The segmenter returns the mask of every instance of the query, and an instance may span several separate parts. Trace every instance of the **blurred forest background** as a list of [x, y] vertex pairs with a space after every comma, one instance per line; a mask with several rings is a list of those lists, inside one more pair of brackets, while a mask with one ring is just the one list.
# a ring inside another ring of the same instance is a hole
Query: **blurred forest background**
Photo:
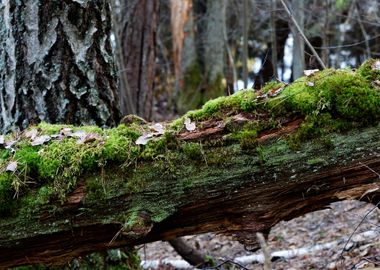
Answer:
[[[109, 11], [107, 1], [98, 1], [96, 5], [83, 8], [83, 14], [73, 8], [87, 1], [43, 1], [45, 9], [68, 5], [60, 14], [42, 14], [39, 24], [50, 26], [43, 28], [41, 52], [35, 53], [33, 31], [23, 26], [35, 21], [33, 16], [26, 16], [26, 21], [6, 21], [0, 16], [0, 39], [6, 39], [0, 52], [0, 64], [5, 64], [0, 71], [0, 99], [1, 103], [0, 128], [3, 132], [9, 131], [14, 123], [22, 128], [39, 121], [56, 123], [91, 124], [102, 126], [115, 126], [121, 117], [115, 100], [119, 99], [121, 115], [136, 114], [149, 121], [168, 121], [190, 110], [199, 108], [208, 100], [233, 93], [244, 88], [260, 89], [265, 83], [273, 80], [291, 82], [303, 75], [303, 71], [309, 69], [321, 69], [323, 65], [333, 68], [357, 67], [368, 58], [378, 58], [380, 54], [380, 2], [376, 0], [157, 0], [113, 0]], [[311, 235], [312, 241], [318, 242], [323, 238], [318, 231], [323, 227], [325, 236], [332, 238], [339, 226], [341, 235], [348, 236], [351, 229], [361, 222], [360, 218], [340, 217], [339, 213], [364, 209], [361, 205], [336, 206], [338, 215], [335, 220], [325, 212], [301, 220], [293, 221], [293, 225], [276, 228], [269, 240], [276, 243], [278, 248], [287, 248], [297, 242], [301, 245], [310, 244], [302, 234]], [[222, 239], [211, 236], [202, 236], [194, 241], [196, 246], [209, 250], [219, 245], [230, 247], [229, 239]], [[31, 0], [23, 0], [30, 5], [21, 5], [16, 1], [3, 1], [0, 5], [0, 11], [4, 12], [5, 3], [12, 3], [14, 13], [25, 10], [37, 12], [40, 7]], [[107, 23], [112, 20], [111, 42], [117, 65], [118, 87], [114, 87], [111, 55], [108, 51], [109, 28]], [[99, 262], [90, 256], [91, 265], [103, 265], [121, 259], [120, 250], [107, 252]], [[8, 53], [7, 48], [12, 41], [15, 48], [27, 48], [33, 55]], [[96, 34], [87, 31], [93, 29], [93, 22], [103, 26]], [[94, 43], [82, 45], [86, 35], [94, 37]], [[305, 35], [319, 57], [304, 42], [301, 33]], [[78, 43], [88, 59], [73, 49]], [[314, 256], [316, 265], [321, 262], [325, 270], [327, 263]], [[80, 35], [70, 28], [76, 24], [80, 25]], [[7, 37], [18, 31], [19, 36], [12, 40]], [[74, 261], [69, 268], [77, 270], [78, 266]], [[378, 224], [380, 216], [373, 218], [373, 224]], [[341, 247], [333, 254], [339, 259]], [[285, 11], [284, 4], [290, 8], [291, 16]], [[300, 29], [296, 29], [292, 20], [297, 21]], [[213, 246], [203, 245], [213, 239]], [[330, 258], [332, 254], [323, 254], [323, 258]], [[59, 24], [54, 16], [59, 17], [63, 23]], [[78, 15], [86, 15], [87, 21]], [[239, 253], [230, 253], [231, 258]], [[278, 269], [291, 269], [286, 266]], [[380, 251], [374, 248], [373, 253]]]
[[[114, 24], [114, 45], [118, 62], [118, 74], [120, 81], [119, 95], [123, 114], [137, 114], [149, 120], [161, 121], [170, 119], [189, 110], [198, 108], [208, 100], [223, 95], [227, 95], [244, 88], [260, 89], [263, 84], [271, 80], [290, 82], [303, 75], [304, 69], [320, 69], [321, 65], [306, 45], [285, 10], [281, 0], [173, 0], [146, 1], [132, 0], [115, 0], [113, 4]], [[380, 53], [380, 31], [379, 2], [375, 0], [293, 0], [285, 1], [303, 32], [327, 67], [335, 68], [356, 67], [369, 57], [377, 58]]]

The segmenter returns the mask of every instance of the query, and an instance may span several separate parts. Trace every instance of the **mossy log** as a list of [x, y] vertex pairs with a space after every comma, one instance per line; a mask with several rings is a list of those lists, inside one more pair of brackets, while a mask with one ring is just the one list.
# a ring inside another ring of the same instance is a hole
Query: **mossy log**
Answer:
[[288, 220], [306, 213], [328, 207], [331, 202], [348, 199], [355, 199], [378, 203], [380, 196], [380, 118], [379, 61], [370, 60], [357, 71], [345, 70], [324, 70], [299, 79], [291, 85], [271, 83], [258, 92], [246, 90], [208, 102], [201, 110], [190, 112], [176, 121], [153, 125], [133, 116], [125, 117], [124, 123], [113, 129], [103, 129], [96, 127], [77, 127], [41, 124], [19, 134], [11, 134], [0, 138], [0, 143], [5, 147], [0, 150], [0, 163], [2, 170], [0, 177], [0, 267], [39, 263], [46, 264], [60, 264], [80, 255], [94, 251], [169, 239], [183, 235], [213, 232], [233, 235], [249, 247], [256, 247], [255, 231], [268, 233], [271, 227], [282, 220]]

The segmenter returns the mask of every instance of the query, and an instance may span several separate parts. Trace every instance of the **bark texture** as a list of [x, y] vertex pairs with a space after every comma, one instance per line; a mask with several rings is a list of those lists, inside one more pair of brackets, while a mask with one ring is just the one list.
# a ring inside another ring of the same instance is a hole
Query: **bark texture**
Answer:
[[[291, 23], [291, 29], [293, 37], [293, 62], [292, 75], [294, 80], [302, 76], [303, 72], [305, 69], [305, 54], [304, 41], [301, 35], [295, 26]], [[293, 15], [295, 19], [298, 23], [302, 31], [304, 31], [304, 0], [292, 0], [292, 5]]]
[[158, 5], [157, 1], [141, 0], [134, 0], [130, 1], [120, 1], [120, 6], [115, 10], [119, 13], [116, 28], [117, 49], [119, 61], [119, 73], [121, 84], [119, 93], [121, 102], [121, 107], [123, 114], [135, 114], [150, 120], [152, 115], [153, 97], [153, 93], [155, 73], [155, 50], [156, 40]]
[[[206, 30], [205, 29], [203, 44], [204, 42], [204, 58], [205, 70], [207, 78], [208, 84], [212, 85], [219, 80], [219, 81], [223, 78], [225, 63], [225, 50], [226, 52], [224, 35], [226, 24], [226, 0], [207, 0], [207, 7]], [[223, 93], [214, 93], [211, 95], [213, 98], [217, 97], [217, 94], [222, 95]]]
[[42, 121], [54, 123], [90, 124], [111, 126], [116, 124], [119, 120], [118, 102], [116, 96], [116, 86], [114, 64], [109, 38], [111, 22], [109, 4], [105, 1], [62, 1], [29, 0], [25, 1], [1, 1], [0, 6], [0, 42], [1, 46], [0, 55], [0, 129], [2, 133], [16, 128], [24, 129], [31, 124]]

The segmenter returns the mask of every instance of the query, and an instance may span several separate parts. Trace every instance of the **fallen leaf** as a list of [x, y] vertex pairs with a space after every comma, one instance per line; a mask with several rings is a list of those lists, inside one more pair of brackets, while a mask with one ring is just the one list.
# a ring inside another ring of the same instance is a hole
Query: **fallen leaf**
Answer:
[[158, 123], [157, 123], [152, 126], [150, 128], [155, 131], [160, 135], [164, 134], [164, 126], [162, 124]]
[[32, 129], [27, 131], [26, 131], [24, 135], [27, 138], [31, 138], [29, 139], [33, 140], [37, 137], [38, 133], [38, 130], [36, 129]]
[[69, 135], [68, 136], [74, 137], [81, 138], [86, 136], [86, 132], [82, 130], [78, 130], [80, 131], [77, 131], [73, 133], [72, 133]]
[[147, 134], [144, 134], [139, 137], [136, 141], [135, 143], [138, 145], [146, 145], [149, 141], [150, 140], [153, 138], [153, 134], [151, 133]]
[[95, 133], [89, 133], [84, 136], [78, 139], [76, 143], [78, 144], [82, 144], [92, 142], [96, 140], [100, 140], [102, 139], [100, 135]]
[[190, 118], [186, 118], [184, 122], [184, 123], [186, 130], [190, 131], [194, 131], [196, 128], [196, 126], [194, 122], [193, 121], [192, 123]]
[[65, 136], [61, 134], [52, 134], [54, 135], [50, 135], [52, 139], [59, 140], [59, 141], [63, 140]]
[[9, 163], [6, 168], [6, 171], [15, 172], [17, 168], [17, 161], [13, 161], [9, 162]]
[[380, 61], [379, 60], [375, 62], [374, 62], [371, 67], [372, 67], [372, 70], [380, 70]]
[[60, 134], [64, 136], [71, 136], [72, 134], [72, 129], [70, 128], [63, 128], [60, 130]]
[[3, 145], [4, 145], [5, 141], [5, 136], [4, 135], [0, 135], [0, 144]]
[[8, 141], [5, 141], [5, 148], [8, 149], [12, 148], [12, 146], [18, 141], [16, 140], [12, 140]]
[[39, 136], [34, 139], [31, 143], [32, 146], [36, 146], [41, 145], [49, 141], [50, 141], [51, 137], [48, 135], [41, 135], [43, 136]]
[[284, 88], [282, 87], [281, 87], [277, 89], [273, 89], [268, 92], [268, 96], [273, 97], [274, 97], [281, 93]]
[[307, 85], [313, 87], [315, 84], [312, 82], [307, 82]]
[[320, 70], [318, 69], [313, 69], [311, 70], [304, 70], [304, 75], [308, 77], [318, 72]]

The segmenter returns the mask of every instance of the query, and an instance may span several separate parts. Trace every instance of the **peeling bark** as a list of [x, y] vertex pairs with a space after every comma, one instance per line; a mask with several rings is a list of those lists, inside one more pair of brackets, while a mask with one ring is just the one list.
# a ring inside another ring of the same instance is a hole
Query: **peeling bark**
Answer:
[[28, 125], [42, 121], [53, 123], [91, 124], [103, 126], [113, 126], [119, 121], [118, 102], [116, 96], [116, 89], [114, 63], [109, 37], [111, 24], [109, 4], [105, 1], [47, 1], [43, 0], [35, 1], [27, 1], [1, 1], [0, 6], [0, 42], [2, 49], [0, 53], [0, 131], [5, 132], [16, 128], [25, 129]]

